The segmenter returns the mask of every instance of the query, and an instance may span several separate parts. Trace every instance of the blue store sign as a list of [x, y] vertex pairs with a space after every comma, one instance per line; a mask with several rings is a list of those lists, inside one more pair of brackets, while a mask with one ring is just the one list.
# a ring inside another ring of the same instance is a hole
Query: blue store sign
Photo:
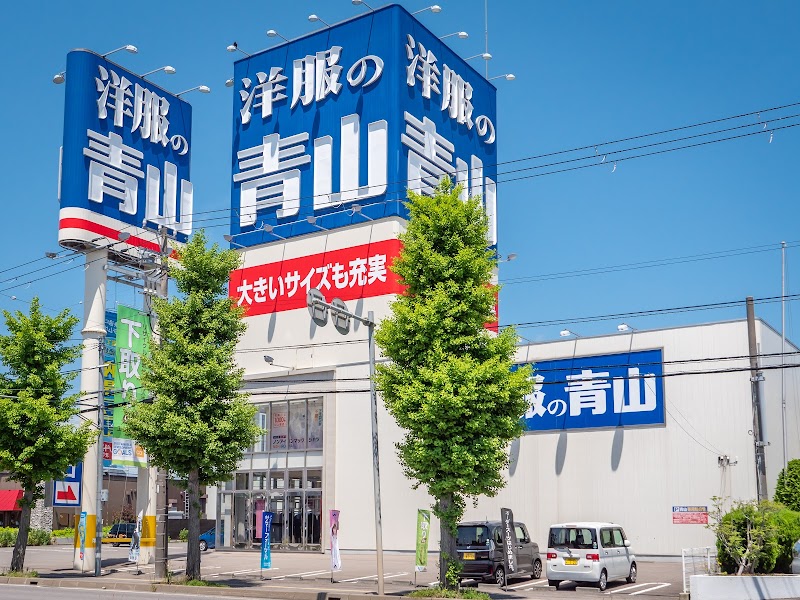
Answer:
[[74, 50], [67, 57], [64, 132], [60, 184], [59, 242], [65, 246], [82, 247], [87, 244], [105, 246], [118, 239], [118, 232], [123, 231], [131, 235], [125, 244], [158, 250], [153, 233], [163, 224], [175, 239], [185, 242], [192, 229], [193, 188], [189, 177], [191, 146], [191, 106], [180, 98], [95, 53], [85, 50]]
[[464, 185], [464, 193], [483, 197], [490, 224], [490, 245], [496, 244], [496, 91], [493, 85], [399, 5], [387, 6], [235, 62], [234, 80], [231, 235], [237, 235], [236, 243], [247, 247], [285, 237], [344, 226], [395, 215], [408, 217], [403, 204], [407, 188], [429, 194], [444, 174]]
[[611, 355], [589, 356], [535, 362], [534, 367], [534, 392], [528, 397], [529, 408], [524, 417], [526, 428], [531, 432], [646, 426], [661, 426], [665, 424], [662, 349]]

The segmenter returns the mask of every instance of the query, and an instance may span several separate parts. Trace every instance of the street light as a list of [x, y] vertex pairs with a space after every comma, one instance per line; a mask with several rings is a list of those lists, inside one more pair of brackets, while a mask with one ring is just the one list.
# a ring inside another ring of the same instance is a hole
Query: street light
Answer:
[[367, 7], [370, 11], [374, 11], [374, 9], [368, 4], [363, 0], [351, 0], [352, 4], [358, 6], [362, 5]]
[[376, 549], [378, 596], [384, 596], [384, 578], [381, 509], [380, 481], [379, 476], [379, 452], [377, 414], [377, 400], [375, 382], [375, 348], [374, 333], [375, 323], [373, 311], [369, 311], [366, 318], [346, 310], [344, 303], [335, 298], [331, 303], [326, 302], [321, 292], [314, 287], [307, 293], [307, 302], [310, 309], [321, 308], [326, 311], [330, 310], [333, 314], [349, 318], [355, 319], [368, 327], [369, 372], [372, 428], [373, 479], [374, 491], [375, 515]]
[[246, 56], [249, 57], [252, 55], [242, 50], [238, 47], [238, 44], [235, 40], [233, 43], [227, 46], [226, 50], [229, 52], [236, 52], [236, 51], [240, 52]]
[[121, 47], [120, 47], [108, 52], [101, 55], [104, 59], [105, 58], [110, 55], [123, 50], [133, 54], [138, 54], [138, 48], [133, 45], [126, 45]]
[[196, 90], [202, 93], [210, 93], [211, 91], [210, 87], [203, 85], [199, 85], [176, 94], [175, 95], [179, 97], [182, 95]]
[[317, 223], [317, 217], [312, 215], [307, 217], [306, 220], [309, 224], [319, 229], [327, 231], [328, 229], [322, 226]]
[[355, 216], [355, 214], [359, 214], [365, 218], [371, 221], [375, 220], [371, 217], [363, 213], [362, 210], [363, 207], [359, 204], [353, 204], [351, 207], [351, 216]]
[[637, 329], [625, 323], [621, 323], [617, 326], [617, 330], [620, 332], [624, 332], [629, 331], [631, 330], [636, 331]]
[[577, 338], [581, 336], [572, 331], [567, 329], [563, 329], [559, 333], [561, 337], [564, 337], [573, 336]]
[[490, 81], [496, 79], [503, 78], [507, 80], [508, 81], [512, 81], [516, 79], [516, 76], [512, 73], [508, 73], [506, 74], [500, 75], [492, 77], [488, 79]]
[[64, 83], [66, 76], [66, 72], [62, 71], [53, 76], [52, 80], [54, 84], [60, 84]]
[[413, 12], [410, 14], [415, 15], [429, 10], [433, 13], [438, 13], [442, 11], [442, 8], [438, 5], [433, 5]]
[[274, 358], [273, 357], [268, 355], [264, 355], [263, 358], [266, 363], [271, 366], [273, 366], [285, 368], [290, 370], [294, 370], [294, 368], [286, 365], [279, 364], [274, 362]]
[[142, 80], [143, 79], [150, 75], [163, 70], [166, 74], [176, 74], [176, 69], [171, 66], [167, 65], [162, 67], [155, 69], [141, 75]]
[[509, 253], [505, 258], [501, 259], [497, 259], [497, 263], [509, 262], [514, 260], [519, 256], [515, 253]]
[[267, 29], [266, 35], [269, 37], [279, 37], [285, 41], [290, 41], [282, 35], [280, 33], [273, 29], [269, 29], [268, 31]]
[[332, 26], [329, 24], [317, 15], [316, 14], [312, 14], [308, 16], [308, 20], [311, 22], [316, 22], [318, 21], [322, 23], [327, 27], [329, 28]]
[[439, 39], [443, 39], [454, 36], [458, 36], [459, 39], [466, 39], [470, 36], [467, 32], [463, 31], [459, 31], [459, 32], [450, 33], [440, 37]]
[[492, 55], [490, 53], [486, 52], [481, 54], [480, 54], [469, 57], [464, 60], [468, 61], [477, 58], [482, 58], [486, 61], [490, 60], [492, 59]]

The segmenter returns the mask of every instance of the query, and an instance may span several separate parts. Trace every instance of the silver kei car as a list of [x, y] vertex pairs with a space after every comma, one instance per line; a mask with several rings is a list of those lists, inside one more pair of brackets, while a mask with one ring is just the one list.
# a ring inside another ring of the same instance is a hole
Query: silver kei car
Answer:
[[636, 582], [637, 573], [636, 559], [630, 547], [630, 543], [620, 525], [612, 523], [592, 522], [574, 522], [551, 525], [549, 533], [546, 566], [546, 574], [549, 584], [557, 589], [562, 581], [587, 582], [596, 585], [601, 591], [605, 591], [608, 581], [616, 579], [625, 579], [630, 583]]

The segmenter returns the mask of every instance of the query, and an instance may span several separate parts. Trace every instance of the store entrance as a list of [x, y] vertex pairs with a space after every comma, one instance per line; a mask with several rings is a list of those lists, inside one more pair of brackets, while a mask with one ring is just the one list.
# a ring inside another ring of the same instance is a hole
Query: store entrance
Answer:
[[265, 492], [234, 493], [231, 505], [231, 520], [236, 525], [232, 547], [238, 549], [256, 549], [261, 546], [263, 535], [263, 512], [268, 511], [273, 513], [270, 537], [271, 548], [276, 551], [322, 551], [322, 494], [320, 469], [271, 470], [269, 478], [271, 488]]

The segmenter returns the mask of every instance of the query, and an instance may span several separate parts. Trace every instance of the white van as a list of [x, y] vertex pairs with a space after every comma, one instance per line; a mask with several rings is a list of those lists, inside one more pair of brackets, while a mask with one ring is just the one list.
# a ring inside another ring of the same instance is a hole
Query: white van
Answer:
[[609, 580], [626, 579], [628, 583], [635, 583], [637, 575], [637, 568], [634, 554], [621, 526], [613, 523], [591, 522], [577, 522], [551, 525], [549, 533], [546, 566], [546, 574], [549, 585], [557, 589], [563, 580], [594, 583], [601, 591], [605, 591]]

